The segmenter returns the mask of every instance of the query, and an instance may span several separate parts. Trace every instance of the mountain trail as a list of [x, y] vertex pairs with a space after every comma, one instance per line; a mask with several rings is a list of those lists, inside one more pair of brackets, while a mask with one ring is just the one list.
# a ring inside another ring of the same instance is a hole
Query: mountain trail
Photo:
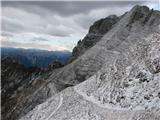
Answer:
[[[95, 98], [91, 96], [89, 97], [84, 93], [74, 87], [74, 91], [79, 95], [83, 97], [83, 99], [88, 101], [101, 108], [104, 108], [110, 110], [123, 111], [128, 111], [131, 109], [129, 108], [121, 108], [117, 106], [118, 107], [114, 106], [113, 106], [109, 104], [105, 103], [106, 104], [101, 104], [100, 101], [96, 100]], [[134, 115], [134, 111], [132, 116], [131, 114], [131, 119]], [[144, 109], [140, 109], [138, 110], [142, 110]]]
[[45, 120], [50, 120], [52, 117], [57, 111], [61, 106], [63, 102], [63, 97], [61, 93], [59, 98], [59, 100], [60, 98], [59, 103], [57, 107]]

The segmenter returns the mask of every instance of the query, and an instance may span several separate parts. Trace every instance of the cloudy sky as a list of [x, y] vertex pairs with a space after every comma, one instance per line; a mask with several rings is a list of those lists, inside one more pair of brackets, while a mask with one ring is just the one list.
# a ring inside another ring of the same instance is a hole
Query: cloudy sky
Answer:
[[93, 24], [97, 20], [105, 17], [112, 14], [121, 15], [125, 12], [131, 9], [136, 4], [149, 6], [150, 8], [159, 9], [158, 2], [147, 2], [143, 1], [121, 2], [123, 1], [115, 2], [111, 1], [95, 2], [97, 1], [91, 2], [87, 2], [83, 1], [79, 2], [49, 1], [35, 1], [37, 2], [29, 1], [2, 1], [2, 25], [1, 42], [1, 46], [6, 47], [10, 47], [33, 48], [51, 50], [67, 50], [71, 51], [76, 44], [79, 39], [83, 39], [87, 32], [88, 32], [89, 26]]

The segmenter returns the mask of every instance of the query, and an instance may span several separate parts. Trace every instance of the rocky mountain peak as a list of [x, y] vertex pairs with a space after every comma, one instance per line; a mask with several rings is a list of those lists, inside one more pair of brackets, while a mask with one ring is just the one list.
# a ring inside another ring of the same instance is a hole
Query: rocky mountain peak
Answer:
[[119, 17], [118, 17], [115, 15], [111, 15], [107, 17], [99, 20], [97, 21], [92, 25], [91, 26], [89, 29], [89, 34], [102, 35], [108, 32], [117, 21], [118, 21]]
[[73, 50], [72, 55], [72, 59], [71, 61], [75, 59], [79, 56], [81, 55], [87, 50], [92, 47], [101, 39], [103, 35], [109, 31], [119, 19], [120, 18], [115, 15], [111, 15], [107, 17], [99, 20], [94, 23], [94, 24], [90, 26], [88, 34], [81, 40], [78, 41], [77, 45]]
[[133, 7], [130, 11], [131, 12], [137, 12], [145, 14], [149, 11], [150, 11], [149, 7], [145, 6], [143, 6], [137, 5]]
[[130, 12], [131, 15], [130, 16], [129, 23], [127, 24], [132, 24], [133, 22], [138, 21], [142, 23], [143, 24], [144, 24], [148, 21], [150, 17], [153, 12], [153, 8], [151, 11], [147, 6], [142, 6], [136, 5], [135, 8], [134, 6]]
[[[125, 14], [119, 17], [115, 15], [111, 15], [105, 18], [99, 20], [95, 22], [94, 23], [94, 24], [90, 26], [88, 34], [81, 40], [78, 41], [77, 46], [73, 49], [72, 54], [71, 61], [75, 59], [79, 56], [80, 56], [87, 50], [95, 45], [102, 37], [105, 33], [106, 33], [120, 20], [126, 13]], [[146, 6], [141, 6], [137, 5], [131, 9], [130, 13], [130, 17], [128, 21], [128, 26], [129, 26], [136, 21], [142, 22], [142, 24], [145, 24], [149, 19], [153, 11], [153, 9], [151, 10]]]

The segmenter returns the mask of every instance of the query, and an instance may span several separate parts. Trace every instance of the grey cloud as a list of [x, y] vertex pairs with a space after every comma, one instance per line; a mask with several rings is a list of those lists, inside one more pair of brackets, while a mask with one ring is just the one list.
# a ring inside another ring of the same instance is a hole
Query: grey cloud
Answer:
[[15, 35], [13, 33], [9, 32], [2, 31], [1, 34], [2, 36], [7, 37], [13, 37]]
[[2, 26], [2, 31], [5, 31], [15, 33], [22, 31], [24, 28], [24, 27], [21, 23], [21, 22], [14, 21], [13, 19], [5, 18], [7, 17], [2, 17], [2, 24], [1, 28]]
[[[53, 37], [61, 37], [62, 39], [65, 37], [69, 37], [78, 35], [79, 36], [81, 35], [82, 37], [86, 34], [88, 30], [90, 25], [91, 25], [97, 20], [101, 18], [107, 17], [108, 15], [113, 14], [120, 15], [132, 8], [134, 5], [138, 4], [143, 5], [141, 4], [157, 6], [158, 2], [138, 1], [100, 1], [102, 2], [96, 1], [90, 1], [86, 2], [82, 1], [77, 2], [71, 1], [64, 2], [64, 1], [26, 1], [20, 2], [22, 1], [2, 1], [2, 36], [6, 36], [11, 37], [15, 35], [13, 34], [26, 33], [32, 33], [37, 34], [49, 35]], [[10, 34], [5, 34], [8, 33], [13, 33], [12, 35]], [[44, 40], [40, 40], [39, 38], [39, 41], [46, 41]], [[81, 39], [83, 38], [78, 38]]]
[[15, 48], [13, 47], [24, 48], [41, 48], [46, 49], [50, 46], [46, 44], [42, 44], [30, 43], [23, 43], [10, 41], [6, 41], [4, 40], [3, 42], [3, 39], [1, 43], [2, 47], [8, 47]]
[[61, 50], [59, 51], [66, 50], [71, 50], [69, 49], [68, 49], [62, 46], [58, 46], [54, 45], [46, 44], [41, 43], [37, 44], [37, 42], [33, 42], [25, 43], [17, 42], [4, 39], [2, 39], [1, 43], [1, 47], [5, 47], [18, 48], [35, 48], [40, 49], [51, 50], [55, 51], [56, 50]]
[[[70, 33], [72, 33], [67, 30], [67, 27], [65, 27], [62, 29], [59, 28], [59, 24], [56, 23], [56, 20], [58, 23], [59, 19], [58, 18], [58, 21], [56, 17], [53, 17], [47, 16], [45, 19], [37, 15], [33, 12], [32, 14], [27, 12], [28, 11], [23, 11], [20, 9], [15, 8], [11, 7], [10, 7], [5, 8], [4, 6], [2, 13], [3, 13], [2, 20], [2, 31], [17, 33], [34, 32], [32, 33], [47, 34], [53, 36], [57, 36], [62, 37], [69, 36]], [[64, 20], [61, 22], [65, 22], [64, 19], [65, 18], [60, 18]], [[15, 14], [17, 15], [14, 15]], [[55, 22], [52, 22], [53, 21]]]
[[[9, 1], [3, 1], [2, 4], [2, 6], [9, 6], [18, 8], [27, 10], [28, 11], [33, 12], [37, 7], [52, 11], [52, 13], [57, 13], [62, 15], [65, 16], [76, 14], [82, 13], [86, 13], [94, 9], [102, 8], [113, 7], [122, 7], [130, 5], [131, 6], [138, 4], [144, 4], [147, 2], [145, 1], [44, 1], [46, 2], [42, 1], [13, 1], [15, 2]], [[41, 15], [46, 15], [41, 13], [45, 12], [40, 10], [36, 11], [38, 10], [34, 11], [35, 12], [39, 13]]]
[[46, 39], [41, 37], [35, 37], [31, 40], [34, 41], [50, 41]]
[[[39, 20], [45, 19], [44, 20], [48, 17], [52, 17], [53, 15], [57, 14], [57, 16], [61, 16], [65, 18], [66, 17], [82, 14], [85, 17], [82, 17], [78, 20], [77, 18], [75, 22], [78, 22], [75, 24], [83, 25], [80, 27], [84, 27], [82, 28], [87, 29], [89, 25], [93, 23], [93, 21], [94, 21], [100, 18], [101, 16], [98, 18], [94, 17], [94, 14], [92, 17], [88, 17], [88, 14], [94, 10], [103, 9], [107, 9], [110, 11], [112, 11], [112, 13], [110, 13], [104, 14], [107, 16], [103, 16], [101, 17], [106, 17], [111, 14], [117, 14], [117, 12], [119, 12], [119, 8], [122, 8], [123, 8], [123, 11], [122, 10], [120, 12], [127, 11], [126, 10], [126, 7], [130, 7], [130, 8], [137, 4], [148, 4], [148, 2], [146, 1], [100, 1], [102, 2], [96, 1], [77, 1], [79, 2], [71, 1], [66, 1], [68, 2], [60, 1], [17, 1], [2, 1], [2, 15], [5, 15], [3, 8], [9, 7], [14, 8], [25, 11], [24, 15], [25, 14], [32, 14], [40, 16], [40, 19], [35, 19], [33, 18], [37, 17], [32, 15], [29, 19], [29, 15], [23, 22], [28, 21], [32, 21], [43, 22]], [[58, 36], [62, 34], [62, 36], [66, 36], [66, 34], [59, 30], [55, 30], [55, 36]], [[18, 26], [12, 25], [13, 28], [9, 28], [14, 30], [16, 26], [17, 30], [20, 26]], [[48, 23], [48, 21], [44, 21], [45, 23], [40, 23], [40, 26]], [[52, 23], [56, 22], [56, 19], [52, 19], [51, 22]], [[32, 24], [31, 28], [33, 31], [34, 29]], [[51, 35], [54, 35], [54, 32], [52, 32]], [[156, 5], [156, 2], [152, 2], [150, 3], [155, 3]], [[56, 31], [60, 32], [58, 33], [56, 33]], [[76, 17], [79, 18], [79, 16]], [[34, 27], [38, 27], [36, 26], [34, 26]], [[20, 28], [21, 30], [23, 29], [21, 28]], [[114, 7], [114, 11], [113, 9]]]

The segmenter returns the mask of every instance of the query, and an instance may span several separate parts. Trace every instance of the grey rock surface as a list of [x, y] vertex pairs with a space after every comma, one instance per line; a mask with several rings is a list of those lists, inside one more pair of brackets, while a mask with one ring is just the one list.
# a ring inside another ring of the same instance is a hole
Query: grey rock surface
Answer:
[[8, 98], [9, 100], [9, 96], [10, 98], [11, 96], [18, 88], [19, 87], [23, 85], [29, 81], [31, 79], [36, 76], [39, 76], [41, 73], [41, 69], [39, 68], [25, 68], [25, 66], [21, 64], [19, 64], [15, 59], [8, 57], [4, 57], [6, 58], [2, 58], [1, 61], [2, 66], [1, 67], [1, 79], [2, 77], [1, 86], [1, 96], [3, 101], [2, 100], [2, 105], [3, 107], [3, 102], [5, 102], [6, 102]]
[[15, 96], [16, 95], [18, 91], [22, 90], [24, 86], [28, 84], [29, 82], [30, 81], [36, 77], [36, 76], [40, 76], [42, 74], [41, 69], [37, 68], [27, 68], [23, 65], [18, 63], [15, 59], [8, 57], [3, 57], [1, 60], [1, 65], [2, 63], [1, 70], [1, 100], [2, 100], [1, 104], [2, 112], [1, 110], [2, 115], [2, 119], [3, 119], [3, 115], [5, 115], [11, 111], [9, 111], [17, 102], [11, 99]]
[[105, 34], [119, 21], [120, 17], [118, 17], [115, 15], [111, 15], [107, 17], [99, 20], [94, 23], [89, 29], [88, 33], [83, 39], [78, 41], [76, 48], [75, 46], [72, 52], [72, 54], [71, 61], [72, 61], [83, 54], [84, 52], [85, 54], [85, 51], [94, 46], [103, 36]]
[[[73, 87], [67, 88], [51, 97], [41, 104], [36, 107], [26, 115], [19, 120], [92, 120], [159, 120], [160, 116], [160, 77], [160, 33], [159, 29], [160, 25], [160, 12], [152, 10], [144, 6], [135, 6], [132, 10], [125, 14], [115, 26], [103, 36], [99, 42], [94, 46], [88, 50], [80, 57], [60, 70], [53, 73], [50, 77], [50, 81], [41, 89], [39, 93], [35, 94], [29, 99], [34, 100], [39, 94], [47, 91], [44, 88], [49, 85], [53, 87], [55, 81], [60, 81], [72, 85], [79, 84]], [[49, 89], [51, 93], [55, 90]]]

